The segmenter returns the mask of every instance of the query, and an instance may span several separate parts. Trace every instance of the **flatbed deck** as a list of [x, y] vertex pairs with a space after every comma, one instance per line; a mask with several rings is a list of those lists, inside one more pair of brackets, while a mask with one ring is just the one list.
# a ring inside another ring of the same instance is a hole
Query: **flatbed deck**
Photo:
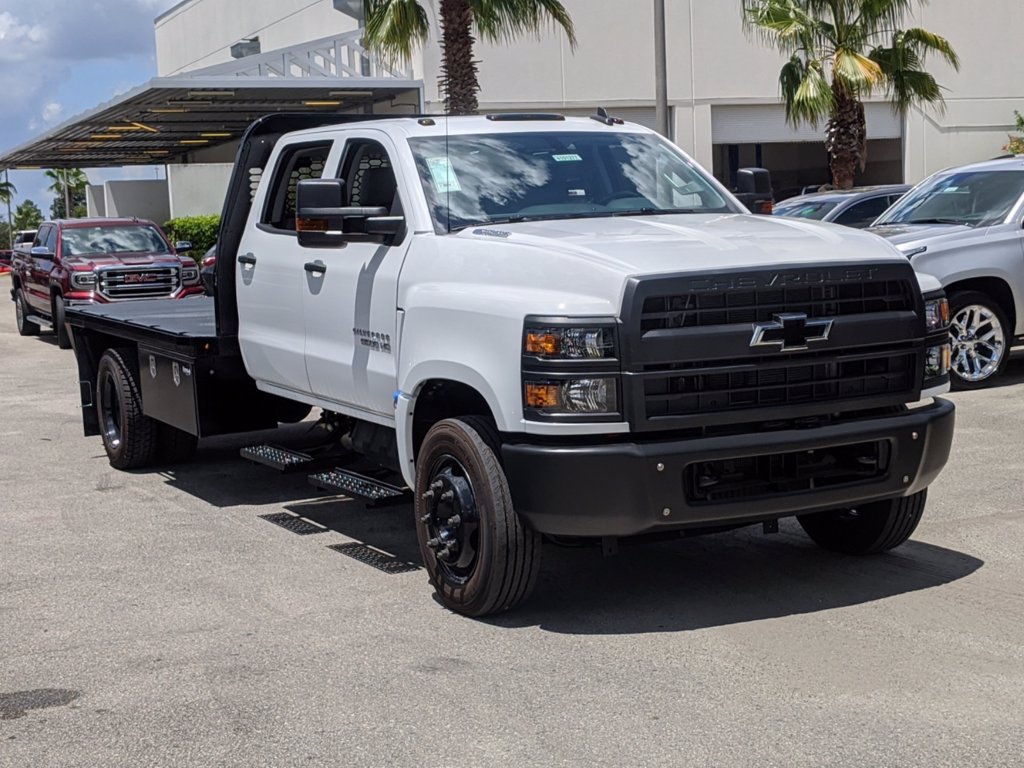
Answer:
[[101, 331], [116, 328], [118, 335], [137, 336], [136, 340], [155, 340], [159, 338], [176, 343], [213, 342], [217, 337], [214, 299], [205, 295], [178, 300], [152, 299], [92, 305], [66, 309], [66, 315], [69, 323], [74, 327], [88, 328]]

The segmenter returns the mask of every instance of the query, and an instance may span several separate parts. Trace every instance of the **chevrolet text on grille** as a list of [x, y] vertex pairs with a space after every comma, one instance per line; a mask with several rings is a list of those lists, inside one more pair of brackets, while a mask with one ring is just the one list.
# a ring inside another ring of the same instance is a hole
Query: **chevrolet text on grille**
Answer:
[[765, 288], [807, 285], [807, 286], [834, 283], [860, 282], [874, 279], [878, 270], [869, 268], [782, 273], [762, 277], [749, 275], [732, 277], [728, 276], [720, 276], [691, 280], [688, 290], [709, 292], [728, 290]]

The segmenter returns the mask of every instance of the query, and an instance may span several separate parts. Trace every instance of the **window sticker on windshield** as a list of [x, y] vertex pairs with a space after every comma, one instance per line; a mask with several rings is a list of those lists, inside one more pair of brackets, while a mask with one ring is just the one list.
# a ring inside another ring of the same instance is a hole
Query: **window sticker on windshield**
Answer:
[[555, 162], [582, 162], [583, 158], [578, 154], [557, 154], [551, 156]]
[[568, 197], [586, 197], [586, 190], [582, 189], [568, 189]]
[[456, 192], [461, 192], [462, 188], [457, 177], [454, 169], [448, 157], [433, 157], [426, 160], [435, 188], [438, 193]]

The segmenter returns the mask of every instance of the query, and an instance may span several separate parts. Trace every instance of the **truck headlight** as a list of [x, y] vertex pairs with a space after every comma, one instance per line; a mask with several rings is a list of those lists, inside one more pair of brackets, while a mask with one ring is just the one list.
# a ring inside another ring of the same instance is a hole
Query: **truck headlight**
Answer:
[[95, 272], [89, 271], [77, 271], [71, 273], [70, 283], [73, 288], [87, 290], [91, 290], [96, 286], [97, 278]]
[[525, 382], [524, 399], [526, 408], [538, 412], [549, 415], [568, 415], [609, 414], [616, 413], [618, 409], [616, 379], [609, 377], [568, 379], [557, 381], [529, 381]]
[[926, 300], [925, 305], [925, 310], [926, 326], [928, 331], [933, 331], [948, 327], [950, 320], [950, 312], [948, 300], [944, 297], [936, 299]]
[[927, 350], [925, 361], [925, 379], [931, 379], [946, 376], [949, 372], [951, 365], [951, 348], [950, 344], [943, 344], [943, 345], [932, 347]]
[[616, 357], [614, 327], [551, 327], [526, 325], [524, 342], [524, 355], [543, 359], [562, 360], [609, 359]]
[[198, 267], [182, 267], [181, 274], [182, 283], [188, 285], [198, 283], [199, 279], [199, 271]]

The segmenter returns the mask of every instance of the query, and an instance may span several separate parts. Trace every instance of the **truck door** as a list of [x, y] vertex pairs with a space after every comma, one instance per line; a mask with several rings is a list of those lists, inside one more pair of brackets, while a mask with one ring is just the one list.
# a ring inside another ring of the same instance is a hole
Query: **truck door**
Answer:
[[[318, 398], [348, 405], [368, 416], [394, 418], [393, 394], [397, 385], [397, 296], [399, 275], [411, 238], [408, 233], [393, 245], [370, 243], [350, 243], [335, 249], [306, 249], [306, 262], [320, 265], [323, 270], [303, 272], [306, 339], [305, 351], [311, 391]], [[402, 214], [403, 178], [392, 162], [393, 147], [384, 135], [371, 131], [345, 132], [338, 177], [344, 179], [349, 206], [384, 207], [394, 215]]]
[[33, 247], [43, 247], [47, 249], [47, 255], [26, 255], [25, 259], [28, 266], [28, 273], [25, 277], [25, 292], [28, 303], [35, 310], [49, 315], [51, 309], [49, 288], [50, 276], [54, 264], [57, 234], [57, 227], [53, 225], [43, 225], [39, 230], [33, 244], [29, 249], [30, 254]]
[[297, 245], [295, 229], [295, 199], [298, 180], [322, 177], [334, 142], [330, 140], [311, 141], [285, 145], [275, 152], [267, 168], [271, 183], [260, 184], [249, 223], [239, 245], [235, 276], [239, 319], [239, 341], [247, 372], [265, 389], [279, 389], [306, 394], [310, 391], [305, 363], [303, 301], [307, 288], [306, 273], [303, 269], [304, 250]]

